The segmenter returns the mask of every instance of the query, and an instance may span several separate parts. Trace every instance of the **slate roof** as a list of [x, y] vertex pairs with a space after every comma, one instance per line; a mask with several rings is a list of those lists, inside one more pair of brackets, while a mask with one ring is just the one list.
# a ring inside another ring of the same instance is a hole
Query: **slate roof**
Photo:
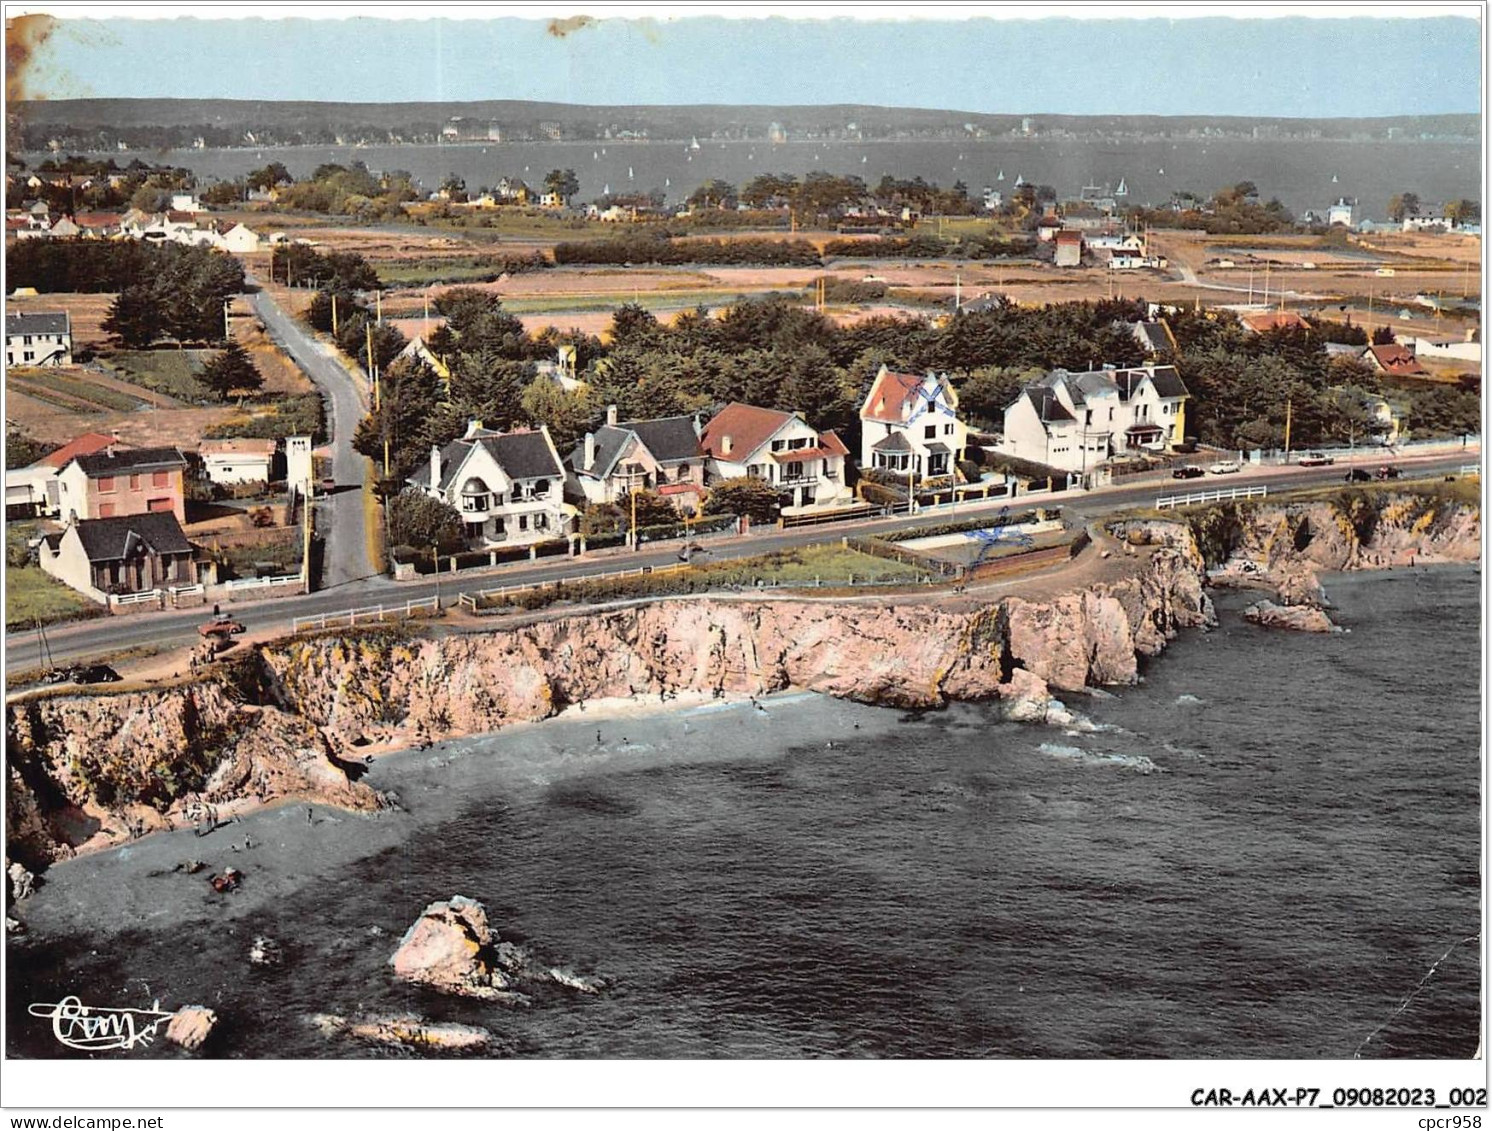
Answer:
[[1076, 420], [1057, 397], [1055, 389], [1047, 386], [1033, 385], [1026, 388], [1023, 393], [1032, 403], [1041, 422], [1066, 422]]
[[1151, 371], [1151, 380], [1159, 396], [1165, 398], [1173, 398], [1186, 397], [1190, 395], [1174, 366], [1156, 366]]
[[[525, 431], [502, 434], [483, 429], [478, 431], [473, 438], [452, 441], [442, 449], [440, 491], [445, 492], [456, 478], [474, 448], [480, 446], [486, 450], [509, 478], [514, 480], [533, 479], [548, 477], [563, 478], [564, 471], [551, 449], [546, 433], [539, 431]], [[406, 480], [420, 487], [429, 486], [429, 466], [428, 460]]]
[[904, 433], [900, 431], [892, 433], [872, 446], [872, 451], [893, 452], [911, 451], [911, 446]]
[[26, 313], [16, 312], [7, 314], [5, 320], [6, 335], [57, 335], [69, 333], [69, 320], [66, 312], [48, 312]]
[[157, 554], [190, 553], [194, 549], [171, 512], [153, 512], [135, 515], [77, 521], [75, 527], [90, 563], [123, 559], [142, 543], [148, 551]]
[[693, 417], [688, 416], [669, 417], [623, 422], [618, 427], [634, 432], [659, 462], [673, 462], [700, 458], [701, 453], [699, 437], [695, 430]]
[[75, 456], [72, 462], [77, 462], [89, 478], [95, 478], [161, 468], [185, 467], [186, 462], [180, 451], [173, 447], [139, 448], [116, 448], [111, 453], [107, 448]]

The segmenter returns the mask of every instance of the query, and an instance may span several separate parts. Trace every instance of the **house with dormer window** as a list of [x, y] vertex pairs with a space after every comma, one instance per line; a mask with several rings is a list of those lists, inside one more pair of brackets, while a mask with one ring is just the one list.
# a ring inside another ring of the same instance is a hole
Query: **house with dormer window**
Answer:
[[919, 375], [894, 372], [882, 365], [859, 412], [862, 426], [861, 468], [911, 475], [919, 480], [953, 475], [967, 443], [968, 426], [957, 415], [957, 396], [946, 374]]
[[707, 460], [707, 482], [744, 477], [759, 479], [777, 488], [786, 506], [828, 505], [852, 495], [845, 483], [844, 461], [849, 451], [834, 431], [817, 432], [798, 414], [732, 402], [713, 417], [700, 432], [700, 443]]
[[1068, 471], [1086, 472], [1116, 456], [1146, 451], [1157, 452], [1184, 441], [1185, 401], [1190, 397], [1174, 366], [1165, 365], [1103, 370], [1074, 373], [1058, 368], [1025, 388], [1004, 412], [1004, 432], [997, 448], [1000, 454]]
[[586, 434], [568, 457], [572, 497], [590, 504], [613, 503], [636, 490], [651, 490], [669, 500], [681, 513], [692, 514], [705, 495], [706, 456], [700, 442], [700, 422], [696, 417], [682, 416], [618, 422], [616, 406], [608, 406], [606, 425]]
[[577, 511], [563, 500], [564, 468], [546, 427], [503, 433], [483, 428], [480, 421], [470, 421], [465, 435], [442, 448], [432, 447], [428, 464], [407, 479], [408, 486], [449, 504], [460, 513], [469, 541], [481, 545], [514, 545], [568, 536]]

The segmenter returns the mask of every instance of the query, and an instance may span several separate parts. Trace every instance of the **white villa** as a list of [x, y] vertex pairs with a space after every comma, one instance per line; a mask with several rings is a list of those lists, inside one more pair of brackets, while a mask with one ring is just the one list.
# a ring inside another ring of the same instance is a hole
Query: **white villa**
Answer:
[[957, 396], [946, 374], [915, 375], [894, 372], [882, 365], [861, 408], [862, 436], [861, 467], [915, 476], [918, 480], [952, 475], [966, 445], [968, 428], [957, 416]]
[[844, 460], [849, 451], [833, 430], [819, 434], [798, 414], [732, 402], [705, 425], [699, 436], [700, 446], [708, 460], [707, 470], [708, 482], [744, 477], [760, 479], [774, 486], [796, 506], [831, 504], [852, 495], [845, 483]]
[[469, 540], [490, 545], [529, 543], [568, 536], [576, 510], [563, 501], [564, 467], [546, 428], [501, 433], [483, 428], [480, 421], [470, 421], [465, 436], [440, 448], [432, 447], [429, 462], [406, 481], [411, 487], [450, 504], [461, 514]]
[[1152, 366], [1073, 373], [1058, 368], [1024, 389], [1004, 412], [1004, 434], [996, 449], [1003, 455], [1073, 472], [1087, 471], [1115, 456], [1138, 451], [1162, 451], [1184, 439], [1185, 402], [1190, 397], [1174, 366]]

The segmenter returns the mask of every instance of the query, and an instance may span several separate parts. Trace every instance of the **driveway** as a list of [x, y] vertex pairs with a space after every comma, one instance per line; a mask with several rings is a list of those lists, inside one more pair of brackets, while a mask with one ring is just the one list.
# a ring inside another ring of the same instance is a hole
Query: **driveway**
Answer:
[[321, 588], [333, 590], [355, 585], [375, 576], [367, 546], [366, 500], [368, 460], [351, 446], [355, 430], [368, 409], [357, 386], [337, 357], [333, 348], [316, 340], [294, 316], [282, 309], [264, 289], [250, 295], [253, 308], [270, 333], [322, 393], [329, 410], [328, 424], [332, 438], [332, 473], [339, 490], [318, 500], [318, 529], [326, 536]]

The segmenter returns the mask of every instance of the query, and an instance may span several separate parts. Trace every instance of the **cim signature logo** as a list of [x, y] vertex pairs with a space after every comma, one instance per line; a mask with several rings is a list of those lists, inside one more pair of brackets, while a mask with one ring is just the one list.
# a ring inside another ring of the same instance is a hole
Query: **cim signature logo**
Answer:
[[126, 1050], [152, 1042], [159, 1026], [171, 1019], [175, 1013], [160, 1011], [158, 999], [149, 1010], [108, 1008], [85, 1006], [77, 996], [69, 996], [56, 1003], [32, 1003], [27, 1010], [31, 1016], [51, 1019], [54, 1035], [63, 1046], [86, 1051]]

